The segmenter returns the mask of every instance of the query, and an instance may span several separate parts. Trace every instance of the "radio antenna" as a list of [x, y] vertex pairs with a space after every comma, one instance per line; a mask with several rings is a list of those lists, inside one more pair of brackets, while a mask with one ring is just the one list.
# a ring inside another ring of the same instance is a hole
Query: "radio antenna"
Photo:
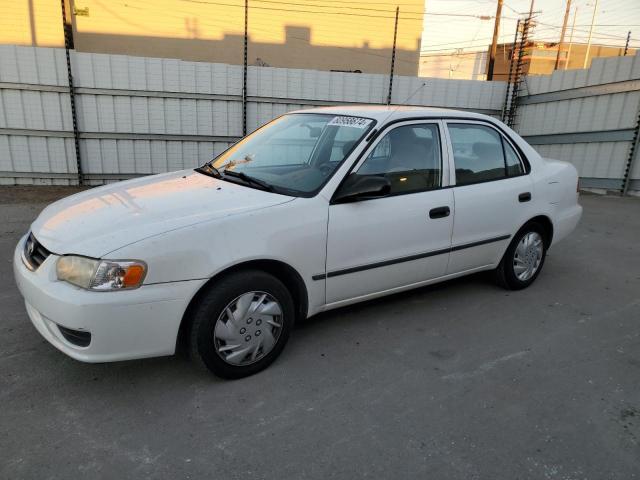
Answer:
[[427, 85], [427, 81], [424, 81], [404, 100], [399, 104], [398, 103], [392, 111], [391, 111], [387, 117], [385, 117], [382, 123], [386, 122], [392, 114], [396, 112], [401, 106], [405, 105], [423, 88]]
[[416, 95], [422, 88], [426, 86], [427, 82], [425, 81], [426, 82], [422, 82], [420, 86], [419, 86], [402, 102], [398, 105], [398, 107], [404, 105]]

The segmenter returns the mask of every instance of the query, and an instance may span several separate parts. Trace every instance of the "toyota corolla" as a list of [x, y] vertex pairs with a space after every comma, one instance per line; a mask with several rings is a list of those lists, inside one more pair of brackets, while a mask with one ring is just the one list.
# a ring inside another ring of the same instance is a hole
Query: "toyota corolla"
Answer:
[[67, 355], [84, 362], [105, 362], [173, 354], [182, 341], [193, 358], [221, 377], [235, 378], [253, 374], [268, 366], [282, 352], [296, 319], [306, 318], [319, 312], [480, 271], [492, 270], [498, 283], [509, 289], [523, 289], [539, 276], [548, 249], [572, 232], [583, 213], [578, 201], [576, 168], [567, 163], [543, 158], [512, 130], [493, 118], [474, 113], [422, 108], [373, 107], [323, 108], [293, 112], [273, 120], [199, 168], [134, 179], [85, 191], [51, 204], [37, 218], [15, 249], [14, 273], [32, 323], [49, 342]]

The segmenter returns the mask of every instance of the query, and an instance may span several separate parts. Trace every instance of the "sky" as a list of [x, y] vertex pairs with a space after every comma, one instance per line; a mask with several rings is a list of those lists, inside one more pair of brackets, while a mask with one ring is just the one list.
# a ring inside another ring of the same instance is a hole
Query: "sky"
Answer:
[[[421, 50], [423, 54], [454, 53], [456, 48], [466, 52], [484, 50], [491, 41], [494, 24], [494, 18], [484, 20], [472, 17], [447, 17], [433, 14], [451, 13], [482, 16], [495, 16], [497, 0], [426, 0], [425, 8], [424, 27]], [[624, 45], [628, 31], [631, 30], [631, 47], [640, 47], [640, 0], [599, 0], [597, 10], [592, 42], [617, 46]], [[535, 0], [534, 11], [538, 12], [537, 17], [538, 23], [534, 31], [534, 40], [558, 42], [567, 0]], [[530, 6], [530, 0], [504, 0], [499, 37], [499, 42], [513, 42], [517, 18], [528, 13]], [[572, 0], [571, 13], [568, 24], [566, 38], [567, 42], [570, 35], [574, 12], [577, 6], [577, 12], [574, 41], [586, 43], [596, 0]]]

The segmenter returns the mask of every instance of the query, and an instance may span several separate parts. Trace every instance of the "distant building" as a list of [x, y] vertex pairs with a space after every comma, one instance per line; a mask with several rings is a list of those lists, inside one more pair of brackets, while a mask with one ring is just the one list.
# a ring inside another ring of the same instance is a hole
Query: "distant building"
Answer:
[[[545, 75], [553, 73], [559, 44], [546, 42], [529, 42], [524, 51], [523, 60], [523, 73], [530, 75]], [[564, 69], [566, 64], [566, 69], [582, 69], [588, 45], [581, 43], [573, 43], [569, 52], [569, 43], [563, 43], [558, 69]], [[507, 80], [509, 72], [511, 58], [513, 54], [513, 44], [499, 44], [494, 70], [494, 80]], [[589, 67], [593, 58], [602, 57], [622, 56], [624, 52], [624, 47], [615, 47], [592, 44], [589, 51], [589, 58], [586, 66]], [[629, 49], [626, 55], [635, 55], [636, 49]]]
[[[485, 80], [489, 47], [486, 51], [481, 52], [457, 53], [436, 55], [430, 54], [420, 56], [420, 64], [419, 75], [425, 77]], [[523, 58], [523, 73], [531, 75], [545, 75], [553, 72], [558, 48], [558, 43], [538, 42], [529, 42], [525, 48]], [[567, 69], [579, 69], [583, 68], [587, 45], [580, 43], [573, 43], [569, 53], [569, 44], [564, 42], [560, 58], [559, 69], [564, 69], [568, 59]], [[494, 72], [494, 80], [507, 80], [509, 72], [511, 58], [513, 54], [513, 44], [498, 44]], [[614, 47], [591, 44], [587, 69], [593, 58], [602, 57], [621, 56], [624, 52], [624, 47]], [[627, 55], [635, 55], [636, 49], [629, 49]]]
[[446, 55], [422, 55], [420, 58], [419, 76], [424, 77], [440, 78], [459, 79], [482, 80], [486, 79], [487, 52], [478, 52], [462, 53], [463, 52]]
[[[67, 10], [73, 12], [72, 20], [75, 49], [81, 52], [122, 54], [237, 64], [243, 64], [244, 20], [244, 1], [173, 0], [134, 1], [88, 0], [64, 0]], [[331, 3], [318, 4], [299, 2], [249, 2], [248, 27], [248, 61], [249, 65], [389, 74], [394, 34], [395, 4], [381, 5], [372, 11], [347, 10]], [[8, 44], [59, 47], [64, 45], [60, 0], [27, 0], [12, 3], [0, 14], [0, 43]], [[403, 0], [398, 28], [395, 73], [399, 75], [417, 75], [423, 23], [424, 0]], [[371, 7], [369, 1], [361, 0], [363, 7]]]

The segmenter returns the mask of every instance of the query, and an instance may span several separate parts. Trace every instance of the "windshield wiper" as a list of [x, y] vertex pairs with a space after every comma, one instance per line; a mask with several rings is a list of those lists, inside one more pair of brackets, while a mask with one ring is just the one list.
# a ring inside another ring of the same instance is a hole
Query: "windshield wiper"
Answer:
[[242, 172], [238, 172], [230, 170], [223, 170], [223, 178], [227, 176], [238, 178], [242, 180], [247, 183], [252, 184], [265, 191], [274, 192], [275, 190], [273, 186], [261, 180], [254, 177], [248, 175]]
[[[245, 155], [242, 160], [231, 160], [224, 164], [225, 165], [220, 166], [218, 170], [222, 170], [223, 171], [229, 168], [234, 167], [238, 165], [245, 164], [253, 161], [254, 159], [253, 155], [248, 154], [250, 155]], [[211, 164], [213, 161], [212, 159]]]
[[215, 178], [222, 178], [222, 176], [219, 170], [209, 163], [195, 169], [197, 171], [206, 175], [211, 176]]

